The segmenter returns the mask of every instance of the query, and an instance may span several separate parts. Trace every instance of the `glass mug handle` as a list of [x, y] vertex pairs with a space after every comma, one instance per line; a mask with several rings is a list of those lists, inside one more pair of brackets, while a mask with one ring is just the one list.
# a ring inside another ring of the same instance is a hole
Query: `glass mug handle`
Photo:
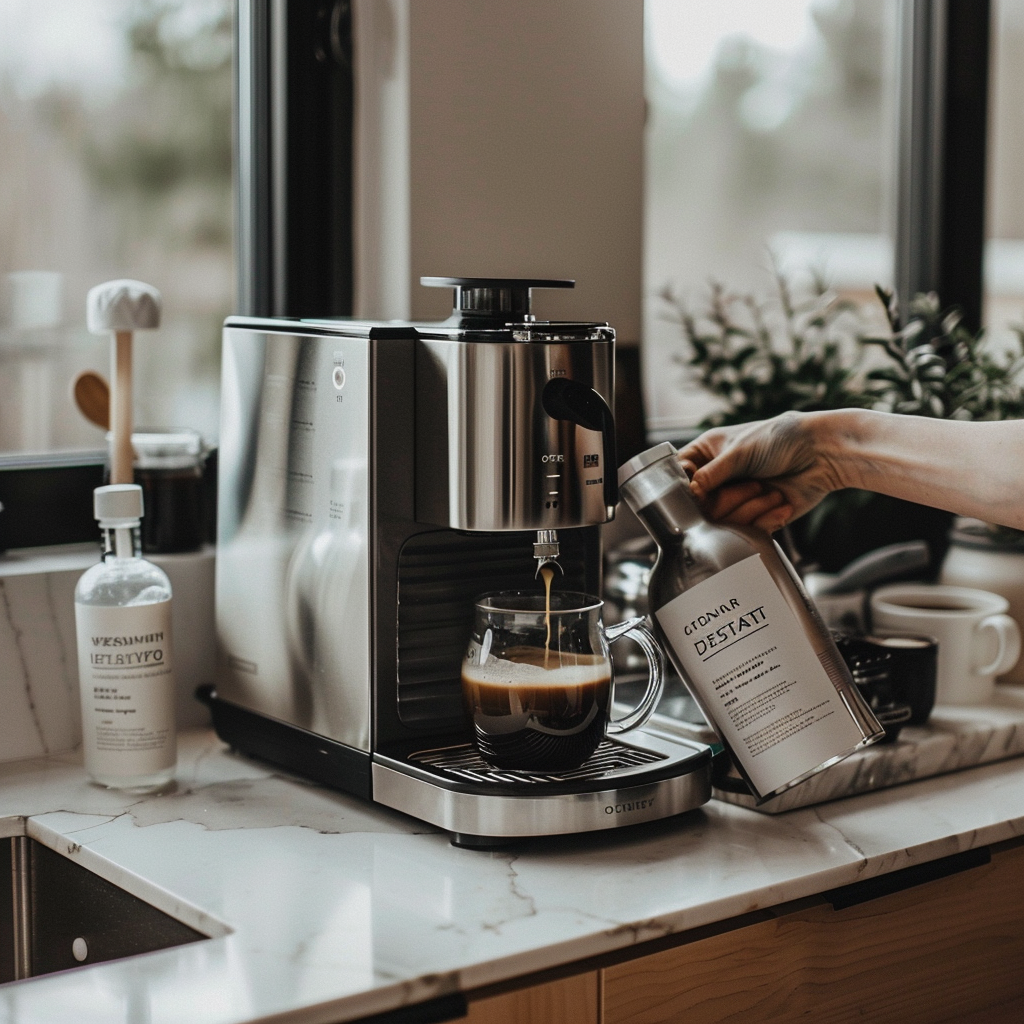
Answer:
[[664, 684], [664, 655], [644, 617], [635, 617], [604, 629], [609, 644], [624, 636], [633, 640], [641, 647], [648, 661], [649, 671], [648, 686], [643, 698], [636, 708], [619, 720], [610, 719], [605, 732], [611, 735], [620, 734], [638, 727], [646, 723], [654, 711], [662, 695]]

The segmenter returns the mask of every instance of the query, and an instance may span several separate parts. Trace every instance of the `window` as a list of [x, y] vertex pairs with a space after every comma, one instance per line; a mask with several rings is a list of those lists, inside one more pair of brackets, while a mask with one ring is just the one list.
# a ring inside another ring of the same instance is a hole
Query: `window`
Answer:
[[115, 277], [135, 277], [157, 286], [165, 297], [161, 330], [138, 335], [135, 345], [135, 421], [138, 425], [195, 427], [212, 439], [217, 429], [220, 326], [232, 306], [233, 284], [231, 202], [232, 3], [223, 0], [0, 0], [0, 454], [102, 448], [102, 431], [88, 423], [73, 406], [69, 388], [78, 371], [89, 367], [108, 374], [108, 341], [86, 333], [85, 296], [90, 286]]
[[646, 149], [644, 308], [645, 371], [648, 424], [656, 435], [670, 436], [699, 422], [712, 406], [690, 383], [675, 357], [684, 351], [678, 328], [665, 319], [666, 307], [657, 294], [668, 285], [691, 307], [701, 308], [711, 278], [734, 290], [772, 293], [772, 258], [788, 276], [819, 270], [833, 286], [855, 298], [869, 300], [875, 282], [892, 285], [896, 115], [897, 5], [885, 0], [737, 0], [711, 4], [693, 0], [646, 0], [646, 86], [648, 106]]
[[991, 45], [987, 204], [987, 240], [985, 248], [985, 304], [984, 317], [996, 343], [1008, 341], [1008, 325], [1024, 325], [1024, 195], [1020, 187], [1021, 169], [1024, 165], [1024, 135], [1020, 123], [1021, 106], [1024, 101], [1024, 71], [1019, 58], [1024, 42], [1024, 0], [998, 0], [993, 9]]

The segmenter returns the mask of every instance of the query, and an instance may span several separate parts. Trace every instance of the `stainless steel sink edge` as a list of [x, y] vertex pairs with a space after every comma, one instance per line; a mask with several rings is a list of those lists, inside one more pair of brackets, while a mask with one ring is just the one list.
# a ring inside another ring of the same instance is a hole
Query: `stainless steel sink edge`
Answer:
[[[73, 828], [55, 829], [32, 817], [9, 816], [0, 819], [0, 872], [10, 880], [0, 890], [0, 986], [43, 978], [74, 969], [105, 965], [196, 943], [222, 939], [234, 931], [223, 922], [158, 885], [104, 857], [73, 839]], [[84, 833], [109, 822], [110, 818], [82, 815]], [[64, 825], [74, 824], [74, 812], [59, 812]]]

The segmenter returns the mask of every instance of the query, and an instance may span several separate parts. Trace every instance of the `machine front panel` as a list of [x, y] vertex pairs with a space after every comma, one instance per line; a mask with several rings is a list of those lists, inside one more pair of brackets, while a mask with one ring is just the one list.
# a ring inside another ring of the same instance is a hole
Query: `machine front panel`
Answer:
[[370, 736], [369, 389], [369, 341], [364, 338], [266, 333], [229, 327], [224, 335], [217, 576], [217, 627], [221, 647], [217, 693], [227, 701], [364, 751], [370, 750]]
[[417, 430], [416, 513], [418, 521], [469, 531], [561, 530], [603, 524], [609, 519], [604, 482], [606, 474], [615, 474], [616, 466], [606, 465], [602, 431], [552, 417], [543, 407], [544, 386], [554, 379], [574, 381], [599, 394], [610, 409], [614, 403], [613, 345], [610, 341], [553, 343], [513, 343], [426, 339], [419, 343], [417, 358]]

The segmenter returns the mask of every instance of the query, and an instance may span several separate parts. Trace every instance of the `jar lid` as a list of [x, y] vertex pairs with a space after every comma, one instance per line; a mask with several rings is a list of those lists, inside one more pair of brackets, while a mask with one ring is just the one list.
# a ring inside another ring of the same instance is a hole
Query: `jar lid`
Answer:
[[207, 449], [201, 434], [190, 428], [157, 429], [153, 428], [133, 432], [131, 439], [135, 454], [134, 466], [143, 469], [179, 469], [200, 467], [207, 453]]

